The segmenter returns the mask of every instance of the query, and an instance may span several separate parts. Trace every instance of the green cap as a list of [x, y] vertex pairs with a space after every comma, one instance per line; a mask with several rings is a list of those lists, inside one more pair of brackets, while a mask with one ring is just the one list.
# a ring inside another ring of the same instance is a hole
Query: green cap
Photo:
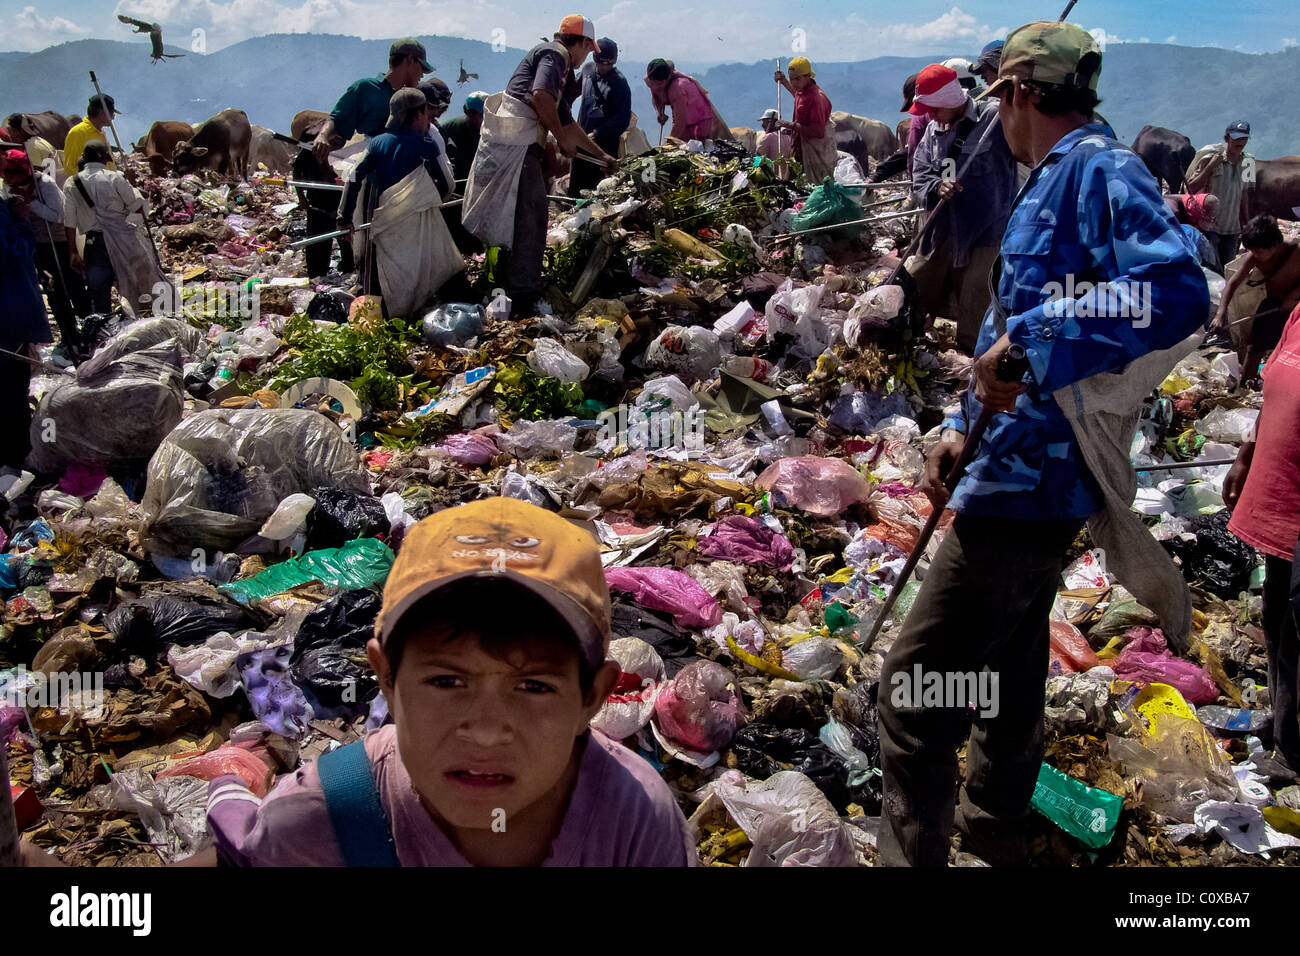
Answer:
[[[1017, 28], [1008, 35], [1002, 50], [998, 79], [983, 93], [983, 97], [998, 94], [1012, 76], [1031, 82], [1078, 88], [1087, 88], [1096, 91], [1100, 73], [1101, 48], [1097, 40], [1089, 33], [1075, 24], [1057, 21], [1036, 21]], [[1090, 54], [1095, 54], [1095, 66], [1089, 61], [1080, 72], [1081, 62]]]
[[424, 71], [431, 73], [434, 69], [427, 59], [427, 54], [424, 45], [414, 38], [408, 37], [395, 40], [390, 47], [390, 56], [397, 54], [411, 55], [418, 58]]

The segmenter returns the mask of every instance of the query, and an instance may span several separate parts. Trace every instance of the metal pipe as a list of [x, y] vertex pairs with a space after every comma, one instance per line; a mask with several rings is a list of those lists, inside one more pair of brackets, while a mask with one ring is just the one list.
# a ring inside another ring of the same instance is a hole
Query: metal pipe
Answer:
[[900, 212], [891, 213], [840, 223], [823, 226], [791, 233], [777, 237], [774, 241], [779, 242], [805, 235], [857, 225], [861, 225], [914, 216], [923, 213], [919, 208]]
[[1162, 465], [1136, 466], [1133, 471], [1140, 473], [1147, 472], [1205, 467], [1213, 467], [1234, 464], [1237, 459], [1221, 459], [1187, 462], [1179, 462]]

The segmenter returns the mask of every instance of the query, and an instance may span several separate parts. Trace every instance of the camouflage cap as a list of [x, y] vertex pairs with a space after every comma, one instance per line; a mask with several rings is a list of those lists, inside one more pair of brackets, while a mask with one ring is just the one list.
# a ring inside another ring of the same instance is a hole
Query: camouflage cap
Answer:
[[[1096, 39], [1081, 27], [1071, 23], [1055, 21], [1036, 21], [1017, 28], [1009, 34], [1002, 49], [998, 78], [981, 96], [999, 95], [1012, 76], [1031, 82], [1078, 88], [1097, 89], [1101, 66], [1101, 48]], [[1089, 70], [1082, 61], [1091, 54], [1095, 54], [1096, 66]]]

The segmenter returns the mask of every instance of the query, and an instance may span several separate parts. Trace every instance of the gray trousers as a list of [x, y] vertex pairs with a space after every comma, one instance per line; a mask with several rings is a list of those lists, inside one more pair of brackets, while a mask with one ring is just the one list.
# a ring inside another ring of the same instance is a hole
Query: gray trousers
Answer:
[[[1027, 813], [1043, 755], [1044, 686], [1049, 664], [1049, 617], [1066, 553], [1082, 525], [1082, 520], [1027, 521], [958, 516], [943, 541], [899, 637], [886, 656], [878, 693], [879, 723], [884, 794], [883, 819], [877, 846], [882, 865], [946, 866], [957, 797], [957, 749], [969, 733], [962, 806], [966, 822], [991, 834], [1021, 821]], [[900, 695], [899, 689], [914, 686], [919, 664], [921, 674], [956, 675], [989, 671], [997, 676], [994, 716], [982, 717], [969, 707], [941, 706]]]
[[528, 148], [520, 175], [517, 195], [512, 243], [505, 271], [506, 290], [517, 310], [529, 307], [540, 297], [542, 285], [543, 257], [546, 245], [549, 203], [542, 163], [542, 150], [538, 145], [533, 145]]

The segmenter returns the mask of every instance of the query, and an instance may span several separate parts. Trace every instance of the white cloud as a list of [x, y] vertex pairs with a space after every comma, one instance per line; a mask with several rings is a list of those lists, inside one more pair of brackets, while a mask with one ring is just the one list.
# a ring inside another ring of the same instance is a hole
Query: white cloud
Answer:
[[1297, 38], [1282, 38], [1281, 45], [1283, 49], [1298, 45]]
[[1177, 39], [1176, 35], [1169, 35], [1164, 42], [1168, 44], [1175, 44]]
[[27, 6], [13, 16], [13, 29], [4, 32], [4, 49], [21, 50], [34, 50], [80, 38], [90, 34], [89, 30], [61, 16], [44, 17], [34, 6]]

